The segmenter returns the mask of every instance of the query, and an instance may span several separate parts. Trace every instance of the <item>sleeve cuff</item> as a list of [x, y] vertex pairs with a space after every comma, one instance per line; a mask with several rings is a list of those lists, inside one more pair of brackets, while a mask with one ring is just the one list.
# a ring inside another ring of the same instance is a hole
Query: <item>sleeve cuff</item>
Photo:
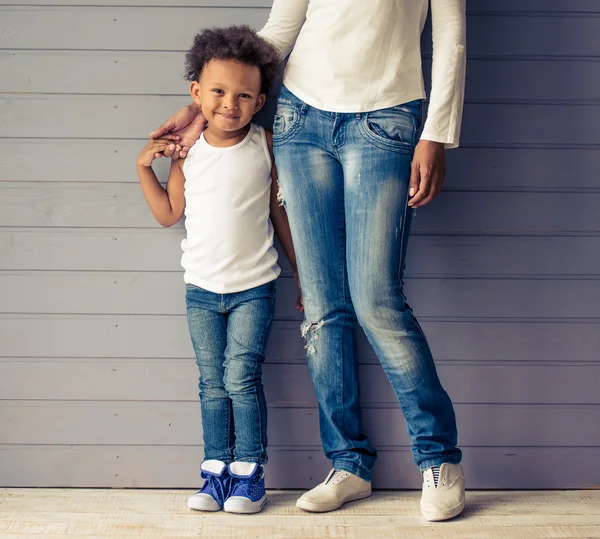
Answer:
[[459, 147], [459, 140], [457, 139], [448, 140], [447, 138], [424, 131], [421, 135], [420, 140], [426, 140], [434, 142], [442, 143], [445, 145], [445, 149], [454, 149]]

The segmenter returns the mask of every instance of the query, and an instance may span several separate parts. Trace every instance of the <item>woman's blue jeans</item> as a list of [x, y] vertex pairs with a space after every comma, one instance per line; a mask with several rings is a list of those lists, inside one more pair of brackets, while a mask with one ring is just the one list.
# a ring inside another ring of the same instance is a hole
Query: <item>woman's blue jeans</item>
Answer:
[[354, 324], [358, 321], [380, 361], [394, 390], [406, 419], [415, 461], [421, 470], [444, 462], [459, 463], [462, 453], [457, 447], [457, 428], [451, 400], [441, 385], [427, 341], [403, 293], [403, 270], [413, 211], [407, 207], [411, 164], [421, 119], [421, 100], [367, 113], [333, 113], [312, 108], [282, 86], [274, 123], [274, 150], [282, 197], [289, 219], [297, 257], [305, 310], [302, 332], [306, 338], [308, 364], [319, 405], [322, 445], [335, 469], [344, 470], [370, 481], [376, 454], [363, 432], [359, 398], [358, 367], [355, 349]]
[[233, 461], [254, 462], [263, 464], [267, 462], [267, 411], [262, 382], [262, 366], [265, 356], [265, 348], [270, 333], [274, 315], [275, 293], [275, 280], [256, 288], [232, 294], [216, 294], [195, 286], [187, 285], [186, 297], [188, 325], [200, 373], [199, 381], [205, 460], [216, 459], [228, 463]]

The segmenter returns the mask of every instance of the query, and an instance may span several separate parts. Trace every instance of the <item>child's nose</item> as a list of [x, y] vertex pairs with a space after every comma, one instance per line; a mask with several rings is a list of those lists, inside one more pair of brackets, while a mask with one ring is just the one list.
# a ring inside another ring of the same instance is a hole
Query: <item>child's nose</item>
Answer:
[[225, 104], [226, 108], [231, 109], [236, 109], [238, 105], [238, 101], [234, 96], [227, 98]]

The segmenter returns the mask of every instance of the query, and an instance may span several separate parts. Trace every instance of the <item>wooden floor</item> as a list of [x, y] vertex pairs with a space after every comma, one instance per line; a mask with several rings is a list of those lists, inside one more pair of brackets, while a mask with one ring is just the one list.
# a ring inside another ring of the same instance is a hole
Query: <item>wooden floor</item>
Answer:
[[136, 537], [169, 539], [183, 537], [270, 539], [348, 538], [352, 539], [389, 538], [399, 539], [512, 538], [526, 539], [545, 538], [600, 538], [600, 491], [468, 492], [467, 508], [461, 517], [445, 523], [427, 523], [418, 515], [419, 492], [378, 491], [368, 500], [347, 505], [344, 509], [333, 513], [317, 515], [302, 512], [294, 506], [299, 493], [288, 491], [270, 491], [268, 504], [260, 515], [241, 516], [222, 513], [210, 514], [194, 512], [186, 508], [186, 498], [192, 492], [176, 490], [4, 489], [0, 489], [0, 539], [21, 539], [96, 538], [116, 539]]

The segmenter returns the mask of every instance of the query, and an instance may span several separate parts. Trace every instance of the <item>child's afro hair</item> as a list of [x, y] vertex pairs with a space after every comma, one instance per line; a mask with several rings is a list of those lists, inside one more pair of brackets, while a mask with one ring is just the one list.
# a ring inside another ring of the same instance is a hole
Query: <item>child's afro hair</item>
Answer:
[[261, 76], [261, 93], [266, 93], [278, 75], [280, 67], [280, 60], [278, 52], [274, 47], [246, 25], [206, 29], [195, 36], [193, 45], [187, 53], [185, 59], [186, 69], [185, 78], [190, 81], [198, 81], [205, 66], [213, 59], [224, 60], [234, 60], [251, 66], [255, 66], [259, 69]]

